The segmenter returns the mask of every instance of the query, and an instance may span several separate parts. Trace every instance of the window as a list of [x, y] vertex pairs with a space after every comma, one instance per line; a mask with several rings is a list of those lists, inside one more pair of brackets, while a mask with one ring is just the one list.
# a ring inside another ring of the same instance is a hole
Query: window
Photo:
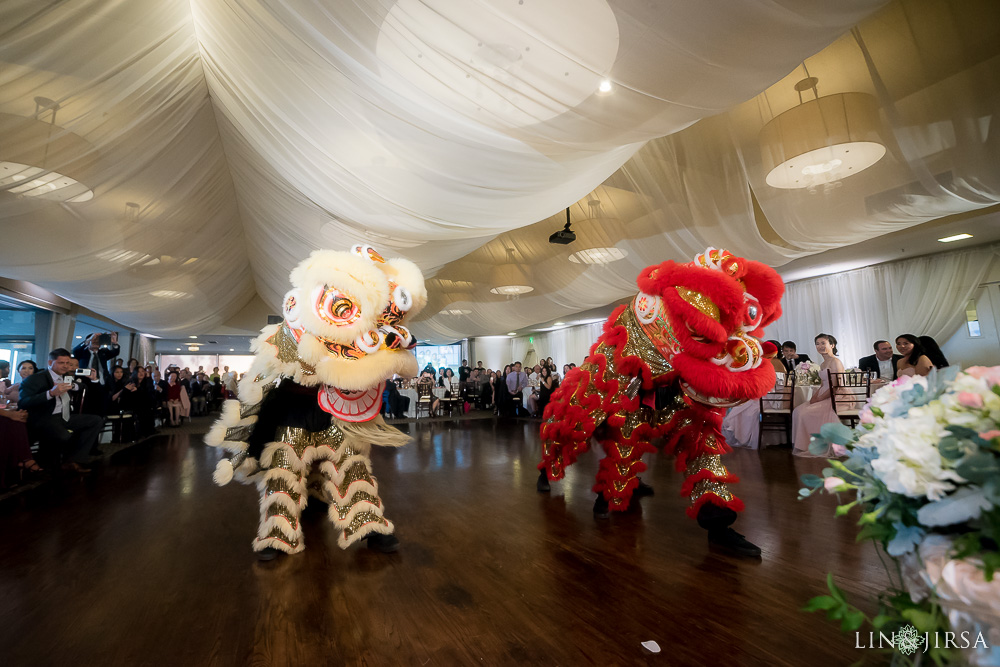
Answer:
[[433, 366], [437, 369], [441, 367], [450, 367], [456, 375], [461, 364], [462, 356], [462, 345], [431, 346], [419, 345], [414, 350], [418, 363], [418, 367], [422, 369], [429, 364]]
[[974, 299], [970, 299], [967, 304], [966, 309], [967, 326], [970, 337], [981, 337], [981, 333], [979, 320], [976, 308], [976, 303]]

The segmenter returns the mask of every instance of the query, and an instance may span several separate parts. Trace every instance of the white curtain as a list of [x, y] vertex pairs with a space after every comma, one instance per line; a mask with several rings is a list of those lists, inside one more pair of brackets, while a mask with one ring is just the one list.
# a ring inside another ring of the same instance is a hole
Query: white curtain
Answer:
[[799, 352], [818, 360], [812, 342], [818, 333], [833, 334], [839, 342], [839, 356], [847, 368], [855, 366], [861, 357], [872, 354], [875, 340], [894, 341], [899, 334], [930, 335], [942, 346], [964, 321], [965, 305], [978, 288], [1000, 252], [1000, 246], [995, 245], [968, 251], [942, 254], [885, 264], [819, 278], [788, 283], [782, 304], [783, 316], [766, 331], [766, 338], [796, 342]]

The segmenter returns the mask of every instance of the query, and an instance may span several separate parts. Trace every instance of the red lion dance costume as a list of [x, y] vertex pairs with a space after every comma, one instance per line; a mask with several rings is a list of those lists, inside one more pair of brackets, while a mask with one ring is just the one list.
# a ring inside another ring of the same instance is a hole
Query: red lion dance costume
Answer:
[[593, 489], [598, 495], [594, 512], [599, 518], [627, 508], [634, 493], [652, 492], [636, 476], [646, 469], [641, 455], [655, 450], [650, 440], [665, 436], [665, 451], [676, 454], [677, 470], [687, 472], [681, 493], [692, 500], [687, 513], [709, 531], [709, 540], [744, 555], [759, 556], [760, 550], [729, 527], [745, 505], [726, 486], [739, 480], [723, 464], [720, 457], [731, 450], [720, 431], [726, 408], [761, 397], [773, 388], [776, 378], [773, 366], [764, 360], [778, 353], [771, 343], [760, 343], [763, 327], [778, 319], [784, 286], [776, 272], [766, 265], [734, 256], [727, 251], [710, 248], [684, 265], [669, 261], [645, 268], [636, 281], [641, 291], [630, 303], [614, 309], [582, 367], [571, 369], [545, 409], [541, 431], [543, 446], [538, 491], [549, 491], [548, 480], [560, 480], [595, 434], [605, 451]]

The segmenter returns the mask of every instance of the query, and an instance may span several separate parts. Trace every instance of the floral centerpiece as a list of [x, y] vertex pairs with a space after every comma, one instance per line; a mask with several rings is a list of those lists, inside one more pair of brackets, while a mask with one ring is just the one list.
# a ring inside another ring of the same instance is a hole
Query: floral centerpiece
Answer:
[[820, 374], [821, 366], [815, 362], [805, 361], [800, 363], [795, 367], [796, 379], [796, 384], [801, 386], [804, 385], [810, 385], [817, 386], [821, 384]]
[[[874, 539], [895, 562], [896, 577], [890, 572], [891, 589], [880, 597], [880, 613], [871, 619], [849, 603], [829, 575], [830, 594], [815, 598], [806, 605], [808, 611], [825, 610], [830, 617], [841, 621], [842, 630], [856, 632], [858, 636], [895, 638], [895, 661], [917, 665], [924, 652], [938, 664], [1000, 665], [1000, 579], [993, 578], [1000, 562], [1000, 368], [975, 367], [960, 373], [955, 367], [933, 372], [927, 377], [903, 377], [875, 392], [862, 412], [859, 426], [853, 430], [839, 423], [826, 424], [810, 445], [811, 452], [822, 454], [832, 443], [847, 447], [847, 460], [832, 460], [821, 476], [803, 475], [800, 498], [818, 492], [851, 494], [854, 500], [838, 505], [837, 516], [844, 516], [855, 506], [861, 507], [858, 540]], [[875, 633], [857, 632], [867, 622]]]

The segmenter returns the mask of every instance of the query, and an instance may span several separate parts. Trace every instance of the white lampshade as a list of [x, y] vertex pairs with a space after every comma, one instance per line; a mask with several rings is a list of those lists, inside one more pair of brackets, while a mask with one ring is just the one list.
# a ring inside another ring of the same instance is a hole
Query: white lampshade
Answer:
[[0, 188], [17, 195], [71, 203], [80, 203], [93, 199], [93, 192], [87, 182], [93, 182], [95, 167], [95, 154], [92, 146], [81, 137], [56, 125], [35, 119], [0, 113]]
[[778, 115], [762, 128], [759, 138], [766, 183], [771, 187], [783, 189], [807, 188], [839, 180], [858, 173], [878, 162], [886, 152], [879, 133], [880, 123], [877, 101], [871, 95], [851, 92], [834, 94], [805, 102]]

